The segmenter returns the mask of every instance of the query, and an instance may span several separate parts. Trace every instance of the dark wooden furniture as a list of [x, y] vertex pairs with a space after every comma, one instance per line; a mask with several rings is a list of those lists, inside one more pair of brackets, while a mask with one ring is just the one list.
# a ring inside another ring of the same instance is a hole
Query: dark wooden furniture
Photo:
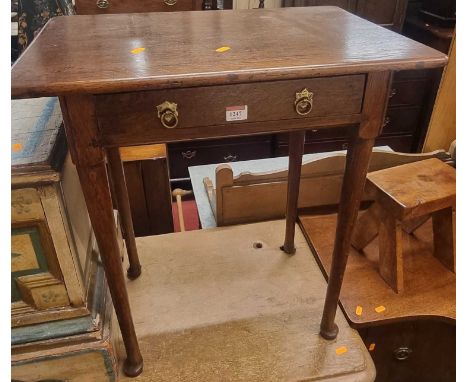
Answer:
[[408, 0], [283, 0], [282, 5], [286, 7], [318, 6], [329, 5], [337, 6], [375, 23], [396, 31], [400, 31], [403, 23]]
[[[429, 221], [410, 235], [403, 231], [403, 241], [405, 280], [405, 291], [397, 295], [379, 275], [379, 252], [377, 240], [373, 241], [361, 253], [351, 247], [340, 299], [340, 306], [351, 327], [357, 329], [368, 348], [376, 366], [378, 382], [402, 382], [425, 381], [434, 382], [455, 380], [455, 329], [456, 307], [456, 276], [438, 261], [433, 255], [432, 226]], [[299, 219], [302, 230], [325, 276], [328, 277], [332, 261], [334, 234], [336, 226], [336, 214], [328, 215], [301, 215]]]
[[[266, 9], [260, 18], [257, 10], [215, 12], [186, 12], [62, 17], [51, 20], [36, 41], [12, 68], [12, 96], [16, 98], [59, 94], [71, 154], [77, 167], [105, 270], [127, 354], [124, 370], [128, 376], [141, 374], [143, 364], [130, 309], [113, 222], [112, 203], [105, 160], [115, 158], [108, 153], [120, 146], [280, 132], [295, 134], [307, 129], [354, 125], [359, 127], [350, 130], [350, 141], [340, 207], [333, 264], [322, 318], [321, 333], [324, 338], [335, 338], [338, 331], [334, 320], [352, 232], [365, 182], [369, 156], [384, 119], [392, 70], [438, 67], [445, 65], [448, 57], [438, 52], [334, 7]], [[300, 170], [289, 173], [289, 183], [299, 183]], [[298, 147], [291, 147], [290, 153], [302, 151], [301, 139], [294, 140]], [[231, 114], [231, 106], [241, 106], [245, 114]], [[286, 217], [287, 227], [296, 215], [292, 207]], [[112, 181], [117, 192], [126, 193], [120, 182]], [[291, 244], [294, 231], [288, 230], [285, 242]], [[140, 266], [137, 261], [130, 264], [130, 274]], [[63, 39], [55, 39], [58, 29], [62, 32]], [[184, 25], [190, 25], [190, 34], [184, 33]], [[217, 51], [221, 46], [229, 46], [231, 50]], [[299, 31], [309, 38], [296, 38]]]
[[191, 11], [192, 10], [205, 10], [216, 9], [216, 3], [212, 0], [75, 0], [75, 6], [77, 14], [102, 14], [125, 13], [156, 12]]

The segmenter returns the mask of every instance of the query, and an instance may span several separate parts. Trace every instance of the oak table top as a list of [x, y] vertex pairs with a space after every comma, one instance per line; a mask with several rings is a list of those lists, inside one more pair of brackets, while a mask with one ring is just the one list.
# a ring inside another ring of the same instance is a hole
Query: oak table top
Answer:
[[[84, 93], [98, 94], [139, 90], [221, 84], [359, 73], [389, 70], [419, 69], [443, 66], [447, 59], [444, 54], [362, 19], [339, 8], [328, 7], [315, 7], [225, 11], [219, 12], [184, 12], [64, 16], [51, 19], [30, 46], [26, 54], [22, 55], [12, 68], [12, 97], [17, 98]], [[231, 49], [218, 52], [223, 47]]]

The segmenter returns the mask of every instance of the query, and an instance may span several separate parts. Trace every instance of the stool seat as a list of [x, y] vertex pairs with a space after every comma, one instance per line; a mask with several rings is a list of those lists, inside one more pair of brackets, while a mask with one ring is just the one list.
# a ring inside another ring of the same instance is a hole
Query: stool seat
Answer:
[[455, 206], [456, 194], [456, 180], [455, 169], [436, 158], [416, 162], [368, 173], [368, 187], [375, 188], [376, 198], [380, 203], [384, 205], [386, 210], [392, 213], [395, 218], [402, 220], [423, 216], [444, 208]]
[[403, 269], [402, 230], [410, 233], [414, 230], [431, 216], [433, 227], [434, 256], [447, 268], [455, 273], [455, 241], [453, 223], [453, 211], [456, 201], [456, 180], [455, 169], [436, 158], [407, 164], [373, 172], [368, 174], [366, 187], [374, 194], [375, 202], [358, 220], [351, 242], [356, 249], [363, 250], [378, 234], [379, 238], [379, 272], [381, 276], [395, 292], [399, 293], [403, 291]]

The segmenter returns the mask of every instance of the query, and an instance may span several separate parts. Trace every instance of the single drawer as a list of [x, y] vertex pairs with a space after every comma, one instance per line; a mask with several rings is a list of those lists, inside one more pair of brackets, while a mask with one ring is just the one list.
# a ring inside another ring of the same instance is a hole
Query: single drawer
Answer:
[[[334, 140], [328, 140], [309, 142], [304, 145], [304, 154], [335, 151], [348, 149], [349, 143], [347, 139], [338, 139]], [[378, 137], [375, 142], [375, 146], [389, 146], [393, 150], [399, 152], [411, 152], [414, 137], [411, 135], [397, 135], [399, 136]], [[274, 151], [275, 157], [286, 156], [288, 155], [288, 144], [279, 144]]]
[[424, 103], [424, 99], [427, 93], [428, 81], [424, 79], [414, 79], [416, 80], [402, 81], [394, 81], [391, 88], [390, 95], [389, 106], [417, 105], [418, 107]]
[[118, 0], [76, 0], [75, 5], [77, 14], [94, 14], [117, 13], [132, 13], [155, 12], [188, 11], [201, 9], [201, 0]]
[[[299, 123], [317, 122], [317, 117], [333, 119], [339, 124], [346, 120], [355, 121], [360, 114], [365, 80], [365, 75], [331, 77], [217, 86], [173, 89], [97, 96], [97, 116], [107, 144], [118, 144], [139, 139], [163, 141], [190, 139], [192, 133], [187, 129], [196, 128], [197, 137], [203, 136], [209, 138], [214, 126], [222, 127], [215, 130], [218, 136], [221, 131], [226, 135], [253, 133], [276, 130], [281, 131], [292, 129]], [[242, 127], [245, 123], [250, 123], [248, 130]]]
[[169, 169], [171, 179], [184, 178], [189, 177], [188, 167], [213, 163], [221, 163], [248, 160], [267, 158], [272, 157], [272, 152], [271, 139], [262, 141], [230, 144], [221, 144], [216, 140], [216, 145], [190, 144], [177, 144], [173, 146], [169, 145], [168, 149], [169, 153]]
[[420, 116], [420, 107], [399, 107], [397, 108], [390, 108], [385, 119], [382, 134], [391, 134], [412, 133], [417, 130]]

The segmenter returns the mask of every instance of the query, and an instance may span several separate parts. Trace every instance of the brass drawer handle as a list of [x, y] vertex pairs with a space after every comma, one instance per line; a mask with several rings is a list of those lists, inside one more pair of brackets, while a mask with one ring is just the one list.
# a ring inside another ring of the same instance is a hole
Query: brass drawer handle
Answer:
[[103, 9], [105, 9], [109, 7], [109, 1], [107, 0], [97, 0], [96, 4], [98, 8]]
[[297, 114], [302, 115], [306, 115], [310, 113], [312, 109], [313, 103], [313, 93], [309, 92], [307, 88], [305, 88], [300, 92], [296, 93], [296, 98], [294, 103]]
[[177, 0], [163, 0], [163, 1], [166, 5], [171, 6], [175, 5], [177, 2]]
[[196, 150], [190, 151], [192, 150], [188, 150], [186, 151], [181, 153], [183, 158], [186, 159], [191, 159], [195, 157], [197, 152]]
[[395, 349], [393, 353], [395, 359], [399, 361], [403, 361], [407, 360], [410, 356], [412, 352], [413, 351], [409, 348], [407, 347], [402, 347]]
[[178, 124], [178, 117], [177, 104], [167, 101], [157, 106], [158, 116], [159, 117], [162, 125], [167, 128], [175, 128]]
[[229, 162], [236, 161], [237, 159], [237, 155], [228, 154], [227, 156], [224, 156], [224, 160], [227, 162]]

